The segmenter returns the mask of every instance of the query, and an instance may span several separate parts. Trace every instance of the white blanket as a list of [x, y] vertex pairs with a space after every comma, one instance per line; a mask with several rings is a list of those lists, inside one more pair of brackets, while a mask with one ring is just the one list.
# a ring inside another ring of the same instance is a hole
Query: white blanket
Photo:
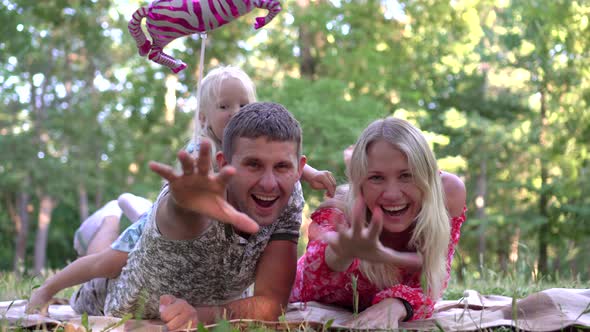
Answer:
[[[477, 291], [467, 290], [461, 300], [439, 301], [435, 307], [435, 314], [430, 319], [401, 323], [399, 329], [424, 330], [437, 330], [441, 328], [446, 331], [476, 331], [491, 327], [508, 326], [527, 331], [553, 331], [575, 326], [590, 327], [590, 289], [571, 289], [555, 288], [543, 291], [515, 301], [509, 297], [493, 295], [480, 295]], [[296, 303], [290, 304], [283, 321], [277, 322], [257, 322], [250, 320], [238, 320], [230, 321], [231, 324], [245, 328], [251, 324], [262, 324], [277, 330], [291, 330], [299, 326], [308, 326], [317, 330], [329, 322], [332, 328], [344, 327], [343, 323], [352, 318], [352, 313], [344, 309], [312, 302], [306, 304]], [[38, 315], [26, 315], [24, 311], [26, 304], [25, 300], [0, 302], [0, 320], [7, 321], [13, 326], [32, 327], [45, 325], [49, 328], [60, 326], [75, 330], [81, 326], [80, 317], [67, 305], [52, 305], [49, 309], [49, 317]], [[160, 321], [134, 321], [130, 320], [108, 331], [166, 331]], [[93, 330], [99, 331], [120, 321], [119, 318], [90, 316], [89, 323]]]

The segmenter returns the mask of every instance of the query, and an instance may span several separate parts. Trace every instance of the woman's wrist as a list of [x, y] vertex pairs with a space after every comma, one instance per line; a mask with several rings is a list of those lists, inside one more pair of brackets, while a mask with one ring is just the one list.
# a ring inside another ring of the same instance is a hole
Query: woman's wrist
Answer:
[[354, 259], [353, 257], [344, 257], [339, 255], [332, 249], [330, 245], [327, 245], [325, 253], [325, 262], [333, 271], [340, 272], [346, 271], [352, 263]]

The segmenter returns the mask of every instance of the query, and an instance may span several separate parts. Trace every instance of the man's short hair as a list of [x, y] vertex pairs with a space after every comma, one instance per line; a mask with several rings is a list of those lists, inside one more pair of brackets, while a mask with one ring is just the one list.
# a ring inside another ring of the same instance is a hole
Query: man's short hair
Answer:
[[300, 124], [286, 108], [280, 104], [269, 102], [254, 102], [243, 107], [228, 123], [224, 131], [222, 150], [227, 161], [231, 162], [234, 151], [235, 138], [246, 138], [255, 139], [261, 137], [266, 137], [271, 141], [285, 142], [290, 141], [297, 144], [297, 157], [301, 157], [302, 135]]

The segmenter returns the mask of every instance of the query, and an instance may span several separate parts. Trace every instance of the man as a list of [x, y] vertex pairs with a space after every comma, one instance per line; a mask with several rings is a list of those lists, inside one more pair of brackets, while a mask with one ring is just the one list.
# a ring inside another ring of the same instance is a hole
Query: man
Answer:
[[[212, 174], [209, 142], [202, 142], [197, 161], [185, 151], [177, 153], [183, 172], [178, 175], [171, 166], [151, 162], [150, 168], [168, 181], [154, 205], [140, 240], [119, 277], [109, 282], [105, 308], [105, 314], [119, 316], [127, 313], [142, 312], [142, 318], [161, 318], [171, 330], [199, 322], [210, 323], [219, 318], [246, 318], [266, 320], [276, 320], [286, 306], [296, 271], [297, 241], [303, 202], [300, 189], [294, 203], [288, 204], [301, 175], [307, 159], [301, 153], [301, 130], [299, 124], [283, 106], [272, 103], [254, 103], [244, 107], [228, 124], [224, 132], [222, 151], [215, 157], [220, 168], [219, 174]], [[244, 290], [254, 282], [255, 286], [253, 297], [240, 298]]]

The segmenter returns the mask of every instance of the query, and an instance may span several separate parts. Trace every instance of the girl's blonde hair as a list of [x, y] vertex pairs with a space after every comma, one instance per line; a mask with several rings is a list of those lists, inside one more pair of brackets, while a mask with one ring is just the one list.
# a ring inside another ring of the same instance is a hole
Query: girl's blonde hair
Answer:
[[224, 81], [231, 78], [236, 79], [241, 83], [246, 92], [248, 99], [248, 103], [255, 102], [257, 98], [256, 93], [256, 88], [251, 78], [240, 68], [233, 66], [220, 66], [209, 71], [203, 79], [201, 83], [197, 107], [195, 120], [194, 137], [194, 141], [197, 142], [202, 138], [208, 138], [212, 143], [212, 155], [215, 155], [215, 152], [221, 149], [221, 137], [216, 137], [206, 121], [202, 123], [202, 119], [206, 119], [210, 112], [216, 108], [221, 95], [221, 86]]
[[[421, 209], [416, 218], [415, 224], [409, 244], [410, 248], [415, 249], [423, 257], [422, 280], [426, 280], [426, 285], [421, 285], [429, 295], [437, 300], [442, 294], [447, 270], [446, 261], [450, 236], [450, 228], [449, 215], [446, 208], [442, 184], [436, 160], [434, 155], [421, 131], [405, 120], [389, 117], [372, 122], [362, 133], [355, 146], [348, 171], [350, 186], [347, 197], [347, 214], [351, 216], [350, 208], [361, 189], [361, 183], [366, 179], [368, 166], [367, 153], [369, 147], [372, 143], [382, 140], [387, 142], [407, 156], [409, 167], [413, 178], [423, 197]], [[380, 288], [385, 288], [398, 283], [398, 271], [395, 267], [382, 264], [376, 264], [363, 261], [361, 265], [361, 270], [365, 276]], [[367, 220], [371, 219], [370, 211], [366, 211]]]

